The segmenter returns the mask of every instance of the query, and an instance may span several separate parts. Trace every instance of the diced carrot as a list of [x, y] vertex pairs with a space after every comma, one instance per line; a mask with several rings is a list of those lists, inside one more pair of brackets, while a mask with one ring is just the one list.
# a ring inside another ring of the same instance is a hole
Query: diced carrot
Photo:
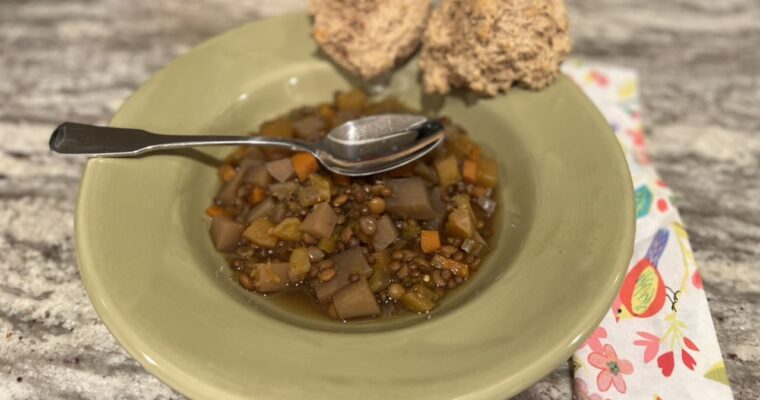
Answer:
[[347, 186], [351, 184], [351, 179], [349, 176], [337, 174], [332, 174], [333, 181], [336, 185], [343, 186]]
[[463, 162], [462, 175], [465, 181], [469, 183], [475, 183], [477, 179], [477, 162], [470, 160], [466, 160]]
[[423, 253], [429, 253], [434, 251], [440, 248], [441, 244], [439, 235], [438, 231], [423, 230], [420, 234], [420, 245]]
[[224, 216], [228, 215], [227, 213], [223, 208], [218, 205], [213, 205], [206, 208], [205, 212], [208, 216], [214, 218], [212, 217]]
[[249, 202], [253, 205], [255, 205], [259, 203], [264, 200], [265, 196], [265, 190], [259, 186], [255, 186], [251, 192], [249, 196]]
[[291, 156], [294, 168], [297, 175], [302, 182], [306, 180], [312, 173], [316, 172], [318, 168], [318, 164], [316, 158], [312, 155], [308, 153], [304, 152], [300, 152]]
[[228, 182], [232, 180], [236, 175], [237, 173], [235, 169], [231, 164], [225, 163], [219, 167], [218, 172], [219, 176], [224, 182]]

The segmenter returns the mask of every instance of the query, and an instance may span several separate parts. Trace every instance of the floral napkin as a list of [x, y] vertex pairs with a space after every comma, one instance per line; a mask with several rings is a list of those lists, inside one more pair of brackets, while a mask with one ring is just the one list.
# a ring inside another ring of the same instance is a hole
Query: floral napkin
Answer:
[[636, 72], [628, 69], [591, 64], [578, 60], [570, 60], [563, 65], [563, 72], [578, 84], [606, 117], [624, 149], [634, 182], [637, 224], [633, 257], [619, 294], [601, 324], [573, 357], [575, 398], [592, 400], [613, 399], [701, 399], [720, 400], [733, 398], [702, 283], [684, 226], [674, 205], [672, 192], [661, 180], [648, 158], [641, 121]]

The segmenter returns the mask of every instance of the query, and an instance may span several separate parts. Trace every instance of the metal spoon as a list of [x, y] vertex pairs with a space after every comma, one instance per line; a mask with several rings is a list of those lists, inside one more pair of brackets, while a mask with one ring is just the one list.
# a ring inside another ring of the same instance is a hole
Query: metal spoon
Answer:
[[443, 140], [443, 127], [439, 122], [415, 115], [399, 114], [385, 114], [366, 117], [347, 122], [333, 129], [320, 142], [309, 142], [297, 139], [254, 136], [222, 136], [170, 135], [156, 134], [137, 129], [105, 127], [67, 122], [56, 128], [50, 139], [49, 148], [57, 153], [86, 155], [92, 157], [130, 157], [153, 151], [200, 146], [237, 145], [254, 145], [284, 147], [294, 151], [310, 152], [330, 171], [344, 175], [355, 176], [369, 175], [387, 171], [409, 163], [427, 154]]

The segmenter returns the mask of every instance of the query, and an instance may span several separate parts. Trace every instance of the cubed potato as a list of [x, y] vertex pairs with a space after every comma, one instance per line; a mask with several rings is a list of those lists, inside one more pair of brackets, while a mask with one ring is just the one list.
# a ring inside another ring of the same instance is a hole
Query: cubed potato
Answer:
[[266, 163], [266, 168], [269, 174], [270, 175], [279, 182], [284, 182], [290, 179], [294, 176], [295, 172], [292, 162], [290, 157], [286, 157], [278, 160], [272, 161]]
[[389, 246], [397, 239], [399, 234], [396, 226], [388, 215], [384, 215], [376, 222], [376, 229], [375, 233], [372, 237], [372, 243], [374, 248], [378, 251], [384, 250]]
[[316, 205], [312, 211], [305, 217], [299, 228], [301, 232], [307, 233], [318, 239], [331, 236], [332, 233], [337, 222], [337, 215], [331, 206], [327, 202], [323, 202]]
[[366, 279], [362, 278], [357, 281], [346, 286], [333, 295], [333, 304], [338, 316], [342, 319], [347, 319], [366, 316], [376, 315], [380, 313], [380, 308], [374, 295], [369, 287]]
[[329, 259], [337, 265], [336, 270], [336, 275], [328, 281], [322, 282], [318, 279], [312, 279], [311, 284], [317, 298], [320, 303], [327, 303], [333, 294], [350, 283], [349, 278], [351, 274], [355, 273], [362, 277], [366, 278], [371, 275], [372, 269], [368, 264], [360, 248], [355, 247], [329, 257]]
[[218, 251], [225, 252], [231, 252], [235, 250], [243, 232], [245, 226], [226, 216], [213, 217], [210, 231], [213, 244]]
[[387, 186], [391, 188], [393, 192], [392, 196], [386, 200], [387, 211], [393, 214], [408, 218], [420, 220], [425, 220], [435, 217], [436, 213], [433, 207], [424, 182], [422, 178], [418, 177], [391, 179], [387, 181]]
[[290, 267], [289, 263], [280, 262], [276, 263], [266, 263], [254, 264], [252, 268], [252, 274], [254, 287], [258, 292], [267, 293], [281, 290], [285, 288], [289, 282], [289, 279], [288, 275]]

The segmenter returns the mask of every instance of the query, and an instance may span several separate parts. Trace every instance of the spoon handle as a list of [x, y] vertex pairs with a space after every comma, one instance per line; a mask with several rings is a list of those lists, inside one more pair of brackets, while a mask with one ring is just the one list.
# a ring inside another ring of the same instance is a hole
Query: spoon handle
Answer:
[[107, 127], [67, 122], [57, 127], [50, 138], [49, 146], [52, 151], [62, 154], [72, 154], [87, 155], [93, 157], [125, 157], [134, 156], [153, 151], [188, 147], [205, 146], [236, 145], [257, 145], [285, 147], [295, 151], [305, 151], [314, 153], [314, 149], [306, 143], [297, 140], [265, 137], [206, 135], [202, 136], [190, 135], [169, 135], [157, 134], [137, 129]]

